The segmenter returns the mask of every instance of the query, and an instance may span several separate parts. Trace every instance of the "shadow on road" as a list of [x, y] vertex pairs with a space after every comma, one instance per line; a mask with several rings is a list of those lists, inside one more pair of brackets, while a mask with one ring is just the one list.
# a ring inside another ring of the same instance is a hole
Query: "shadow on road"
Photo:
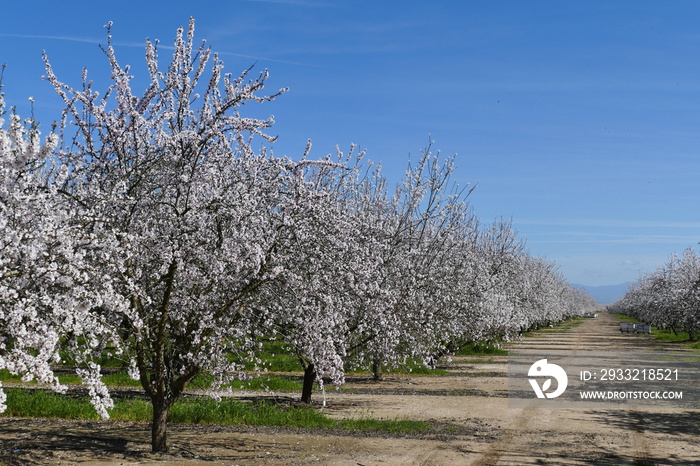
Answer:
[[662, 412], [612, 410], [608, 411], [595, 411], [588, 413], [593, 416], [595, 420], [620, 429], [631, 429], [638, 432], [642, 432], [646, 431], [654, 433], [660, 433], [672, 435], [683, 434], [700, 437], [700, 424], [697, 411], [690, 410], [684, 411]]
[[[66, 427], [56, 426], [55, 420], [44, 423], [36, 419], [24, 419], [11, 418], [0, 420], [0, 430], [4, 438], [0, 440], [0, 462], [4, 465], [36, 465], [50, 464], [61, 459], [62, 453], [69, 451], [74, 452], [90, 452], [94, 459], [112, 459], [116, 453], [126, 459], [135, 459], [142, 456], [142, 452], [130, 451], [127, 445], [130, 441], [124, 437], [123, 427], [111, 427], [107, 423], [82, 422], [78, 429], [75, 424]], [[148, 438], [145, 431], [141, 437]], [[8, 436], [12, 440], [5, 440]]]

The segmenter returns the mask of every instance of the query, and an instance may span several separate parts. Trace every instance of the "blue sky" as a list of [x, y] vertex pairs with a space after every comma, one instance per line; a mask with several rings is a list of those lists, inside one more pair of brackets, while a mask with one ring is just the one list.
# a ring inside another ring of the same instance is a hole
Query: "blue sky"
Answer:
[[[275, 154], [295, 156], [303, 152], [307, 138], [313, 139], [312, 156], [319, 157], [354, 143], [367, 150], [368, 157], [381, 162], [390, 178], [401, 176], [409, 154], [417, 155], [431, 137], [442, 154], [457, 156], [457, 178], [461, 184], [479, 184], [471, 198], [475, 212], [484, 224], [501, 217], [511, 218], [533, 254], [553, 259], [570, 282], [599, 286], [631, 281], [663, 264], [670, 255], [700, 242], [699, 200], [700, 140], [700, 3], [693, 1], [409, 1], [231, 0], [224, 2], [13, 2], [3, 6], [3, 26], [0, 32], [0, 63], [7, 64], [4, 82], [7, 102], [27, 114], [27, 97], [34, 96], [36, 117], [47, 126], [60, 115], [61, 103], [45, 80], [41, 52], [45, 48], [60, 79], [79, 86], [81, 69], [86, 66], [98, 83], [104, 81], [108, 63], [96, 44], [105, 43], [104, 24], [113, 20], [113, 38], [122, 63], [131, 64], [134, 75], [145, 75], [143, 47], [146, 36], [170, 45], [177, 27], [196, 17], [196, 33], [222, 55], [227, 70], [235, 74], [252, 65], [270, 70], [269, 88], [291, 87], [279, 100], [251, 111], [275, 115]], [[165, 62], [168, 49], [160, 50]]]

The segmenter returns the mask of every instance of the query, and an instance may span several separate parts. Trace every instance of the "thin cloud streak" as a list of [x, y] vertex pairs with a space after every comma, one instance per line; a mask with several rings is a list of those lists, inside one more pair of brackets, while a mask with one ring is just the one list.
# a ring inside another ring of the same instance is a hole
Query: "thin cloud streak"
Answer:
[[265, 3], [282, 4], [295, 6], [314, 7], [325, 7], [329, 5], [321, 2], [317, 2], [301, 0], [245, 0], [249, 2], [260, 3]]
[[629, 244], [658, 243], [668, 244], [687, 243], [688, 245], [697, 244], [700, 239], [700, 235], [696, 236], [656, 235], [639, 235], [639, 236], [603, 239], [565, 239], [537, 240], [530, 237], [526, 240], [528, 244], [592, 244], [598, 243], [619, 244]]
[[219, 55], [230, 56], [234, 56], [242, 58], [252, 59], [258, 61], [266, 61], [284, 64], [307, 67], [320, 68], [327, 68], [327, 66], [322, 65], [299, 62], [289, 60], [273, 59], [273, 58], [250, 55], [240, 54], [239, 53], [216, 51]]
[[[0, 37], [6, 37], [30, 39], [37, 39], [56, 40], [103, 45], [107, 44], [105, 39], [101, 40], [68, 36], [39, 35], [27, 34], [16, 34], [0, 33]], [[292, 65], [322, 68], [324, 66], [285, 60], [277, 59], [266, 57], [222, 51], [216, 51], [219, 55], [228, 56], [232, 56], [249, 59], [257, 61], [266, 61]], [[114, 47], [132, 47], [145, 48], [145, 39], [144, 42], [111, 42]], [[157, 49], [174, 50], [174, 46], [169, 45], [165, 45], [158, 41]]]
[[634, 220], [630, 221], [620, 220], [590, 219], [573, 219], [551, 220], [525, 220], [521, 219], [516, 222], [520, 225], [553, 226], [578, 226], [601, 227], [613, 227], [618, 228], [622, 227], [641, 228], [685, 228], [700, 229], [700, 222], [672, 222], [650, 221], [640, 221]]
[[[27, 39], [39, 39], [56, 40], [97, 44], [102, 44], [107, 43], [105, 39], [100, 40], [96, 39], [67, 36], [41, 35], [27, 34], [20, 34], [0, 33], [0, 37], [26, 38]], [[113, 44], [118, 46], [133, 47], [144, 47], [146, 42], [140, 43], [114, 42]]]

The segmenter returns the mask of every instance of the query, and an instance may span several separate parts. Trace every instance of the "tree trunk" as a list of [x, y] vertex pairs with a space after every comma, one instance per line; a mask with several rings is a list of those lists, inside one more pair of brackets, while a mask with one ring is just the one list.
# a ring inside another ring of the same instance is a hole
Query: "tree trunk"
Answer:
[[316, 377], [316, 373], [315, 368], [313, 364], [309, 363], [305, 368], [304, 373], [303, 387], [301, 401], [307, 403], [311, 403], [311, 398], [313, 387]]
[[375, 360], [372, 367], [374, 380], [382, 380], [383, 378], [382, 366], [380, 362], [376, 360]]
[[152, 400], [153, 409], [152, 432], [152, 452], [157, 453], [164, 453], [168, 451], [167, 440], [167, 417], [169, 409], [173, 403], [169, 400], [162, 397], [153, 397]]

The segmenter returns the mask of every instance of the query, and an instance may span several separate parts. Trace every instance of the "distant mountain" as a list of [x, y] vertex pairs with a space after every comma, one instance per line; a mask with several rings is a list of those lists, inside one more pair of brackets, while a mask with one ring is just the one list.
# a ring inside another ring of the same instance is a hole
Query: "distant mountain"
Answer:
[[592, 286], [576, 284], [572, 284], [573, 287], [583, 290], [593, 297], [598, 303], [605, 304], [612, 304], [624, 295], [629, 287], [630, 283], [626, 282], [625, 283], [614, 285], [596, 286]]

